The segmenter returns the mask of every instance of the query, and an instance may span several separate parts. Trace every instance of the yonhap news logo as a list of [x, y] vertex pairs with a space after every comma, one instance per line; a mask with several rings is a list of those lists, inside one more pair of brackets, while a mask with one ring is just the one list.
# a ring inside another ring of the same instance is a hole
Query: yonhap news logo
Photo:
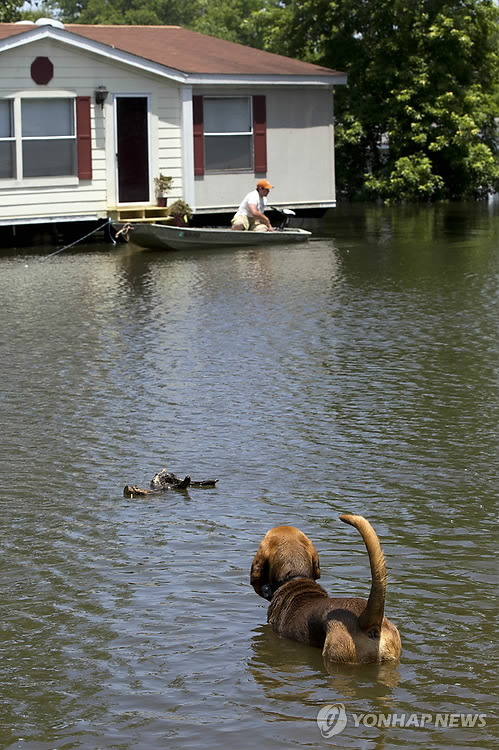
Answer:
[[482, 728], [486, 726], [487, 715], [474, 713], [413, 713], [409, 714], [403, 713], [361, 713], [347, 712], [343, 703], [325, 705], [318, 712], [316, 721], [322, 737], [329, 738], [342, 732], [350, 722], [355, 729], [361, 726], [368, 727], [417, 728]]
[[340, 733], [344, 730], [348, 722], [345, 708], [343, 704], [334, 704], [330, 705], [327, 705], [320, 709], [317, 715], [317, 723], [322, 736], [328, 738]]

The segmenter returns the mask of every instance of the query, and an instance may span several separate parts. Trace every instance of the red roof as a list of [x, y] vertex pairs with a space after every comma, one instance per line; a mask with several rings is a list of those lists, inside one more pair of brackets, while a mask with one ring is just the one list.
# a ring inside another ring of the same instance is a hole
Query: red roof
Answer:
[[[131, 26], [66, 24], [64, 30], [144, 59], [187, 73], [225, 75], [230, 74], [304, 76], [316, 77], [342, 74], [321, 66], [300, 61], [202, 34], [176, 26]], [[37, 29], [53, 28], [39, 25], [0, 24], [0, 40]]]

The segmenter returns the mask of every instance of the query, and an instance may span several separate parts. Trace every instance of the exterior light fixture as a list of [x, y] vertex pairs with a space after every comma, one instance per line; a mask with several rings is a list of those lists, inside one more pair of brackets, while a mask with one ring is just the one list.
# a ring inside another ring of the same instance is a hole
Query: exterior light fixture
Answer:
[[102, 110], [109, 93], [106, 87], [101, 85], [96, 88], [95, 93], [95, 100], [96, 104], [100, 105]]

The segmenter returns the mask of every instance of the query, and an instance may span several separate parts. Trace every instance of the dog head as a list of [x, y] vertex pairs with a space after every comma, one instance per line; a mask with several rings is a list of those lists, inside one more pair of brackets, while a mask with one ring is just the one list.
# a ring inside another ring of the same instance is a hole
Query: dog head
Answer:
[[319, 556], [313, 544], [304, 533], [295, 527], [287, 526], [282, 526], [274, 528], [267, 532], [261, 543], [252, 563], [250, 581], [256, 593], [267, 600], [271, 600], [273, 595], [278, 588], [288, 581], [297, 578], [305, 578], [317, 580], [320, 576]]

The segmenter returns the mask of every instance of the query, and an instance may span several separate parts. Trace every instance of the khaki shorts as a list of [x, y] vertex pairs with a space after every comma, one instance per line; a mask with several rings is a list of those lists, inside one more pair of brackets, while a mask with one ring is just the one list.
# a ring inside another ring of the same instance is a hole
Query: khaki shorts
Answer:
[[251, 217], [245, 216], [247, 215], [235, 214], [231, 221], [231, 225], [238, 224], [243, 226], [245, 230], [254, 231], [268, 231], [268, 227], [260, 221]]

